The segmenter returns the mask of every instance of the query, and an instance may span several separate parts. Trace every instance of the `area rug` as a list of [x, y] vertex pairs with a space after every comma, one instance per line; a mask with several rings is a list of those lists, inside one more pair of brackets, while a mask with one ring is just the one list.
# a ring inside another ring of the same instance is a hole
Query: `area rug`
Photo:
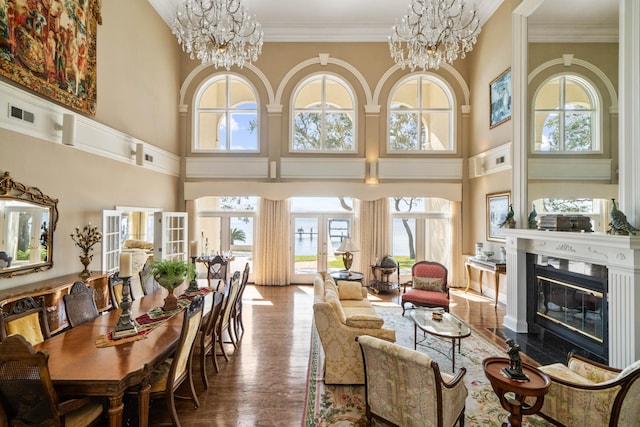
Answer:
[[[310, 426], [327, 427], [365, 426], [364, 386], [325, 385], [323, 379], [323, 350], [316, 330], [313, 326], [307, 383], [307, 393], [302, 425], [306, 427]], [[466, 402], [465, 426], [499, 426], [507, 414], [500, 404], [483, 372], [481, 360], [493, 356], [506, 357], [505, 350], [484, 338], [478, 331], [472, 330], [471, 336], [462, 340], [461, 352], [456, 354], [456, 369], [463, 365], [467, 370], [464, 380], [469, 392]], [[382, 306], [374, 304], [377, 312], [385, 319], [384, 328], [396, 329], [396, 343], [413, 349], [414, 331], [413, 322], [408, 316], [403, 318], [401, 308], [395, 304]], [[437, 362], [441, 371], [451, 374], [452, 363], [450, 358], [451, 342], [427, 335], [425, 345], [419, 345], [417, 350], [427, 354]], [[551, 426], [552, 425], [536, 415], [523, 417], [523, 425], [533, 427]]]

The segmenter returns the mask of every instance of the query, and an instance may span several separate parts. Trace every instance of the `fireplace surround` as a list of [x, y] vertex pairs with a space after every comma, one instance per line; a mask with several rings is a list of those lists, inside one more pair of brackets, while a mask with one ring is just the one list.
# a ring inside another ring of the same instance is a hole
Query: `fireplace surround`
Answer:
[[528, 306], [536, 304], [527, 293], [527, 256], [545, 256], [606, 267], [607, 285], [602, 313], [607, 315], [606, 338], [609, 365], [618, 368], [623, 368], [640, 359], [640, 236], [619, 236], [600, 233], [560, 232], [518, 229], [509, 229], [504, 231], [506, 236], [507, 262], [507, 304], [504, 326], [513, 331], [526, 334], [529, 330]]

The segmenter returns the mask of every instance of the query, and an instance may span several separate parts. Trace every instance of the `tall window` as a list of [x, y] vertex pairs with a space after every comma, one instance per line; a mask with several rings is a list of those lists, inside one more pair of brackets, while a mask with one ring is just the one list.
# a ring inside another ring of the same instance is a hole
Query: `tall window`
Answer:
[[594, 152], [600, 150], [600, 142], [598, 129], [600, 120], [600, 114], [597, 95], [595, 90], [588, 82], [576, 76], [565, 75], [552, 78], [542, 85], [535, 96], [534, 103], [534, 152], [570, 153], [577, 152]]
[[430, 76], [422, 75], [409, 77], [403, 81], [392, 91], [389, 108], [389, 130], [388, 151], [393, 152], [412, 152], [453, 151], [455, 147], [453, 135], [453, 99], [450, 91], [440, 80]]
[[258, 107], [257, 96], [253, 88], [241, 77], [230, 75], [222, 75], [212, 79], [202, 87], [196, 96], [195, 107], [195, 124], [194, 151], [215, 152], [219, 151], [228, 152], [235, 152], [258, 151], [259, 147], [258, 124]]
[[389, 199], [392, 219], [392, 253], [394, 257], [400, 264], [402, 274], [410, 274], [412, 265], [417, 261], [422, 260], [437, 261], [451, 269], [451, 202], [440, 198], [393, 197]]
[[290, 149], [295, 152], [356, 152], [355, 125], [355, 107], [354, 96], [349, 86], [340, 78], [330, 75], [316, 75], [302, 82], [293, 94], [292, 123], [292, 139]]

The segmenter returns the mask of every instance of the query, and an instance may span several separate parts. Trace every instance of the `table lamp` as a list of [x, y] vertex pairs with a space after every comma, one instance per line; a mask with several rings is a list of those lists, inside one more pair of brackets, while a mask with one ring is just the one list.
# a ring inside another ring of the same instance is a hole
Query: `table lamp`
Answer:
[[337, 254], [342, 254], [343, 262], [346, 271], [350, 274], [349, 271], [352, 265], [353, 259], [353, 253], [359, 251], [358, 246], [353, 242], [351, 238], [347, 237], [347, 238], [343, 239], [340, 245], [335, 252]]

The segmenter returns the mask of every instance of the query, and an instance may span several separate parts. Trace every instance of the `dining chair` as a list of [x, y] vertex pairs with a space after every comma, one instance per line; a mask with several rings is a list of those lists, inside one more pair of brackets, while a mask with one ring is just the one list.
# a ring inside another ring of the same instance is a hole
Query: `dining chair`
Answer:
[[224, 258], [217, 254], [211, 261], [207, 261], [207, 272], [208, 286], [212, 287], [211, 281], [214, 279], [219, 279], [225, 281], [227, 280], [227, 276], [228, 262]]
[[[175, 398], [181, 398], [193, 400], [194, 408], [198, 408], [200, 404], [194, 388], [192, 373], [192, 362], [194, 346], [203, 315], [204, 299], [203, 295], [197, 295], [185, 310], [179, 341], [172, 357], [168, 358], [150, 373], [150, 399], [164, 398], [174, 426], [181, 427], [175, 405]], [[189, 386], [190, 396], [176, 396], [176, 391], [186, 380]], [[139, 413], [139, 419], [147, 418], [147, 414]], [[129, 392], [136, 394], [138, 390]]]
[[92, 399], [88, 397], [59, 401], [50, 376], [48, 365], [49, 354], [42, 351], [36, 352], [28, 341], [22, 335], [13, 335], [0, 342], [0, 392], [2, 399], [3, 407], [9, 426], [87, 426], [94, 425], [100, 422], [104, 407], [104, 402], [98, 399]]
[[244, 291], [248, 281], [250, 270], [250, 266], [247, 262], [243, 271], [242, 276], [237, 294], [231, 314], [233, 326], [233, 331], [236, 343], [238, 344], [244, 333], [244, 325], [242, 319], [242, 312], [243, 304], [242, 300]]
[[69, 293], [63, 296], [67, 318], [71, 327], [74, 327], [97, 317], [99, 314], [94, 298], [95, 289], [91, 286], [87, 286], [83, 281], [77, 281], [72, 286]]
[[145, 264], [139, 273], [140, 281], [144, 296], [156, 291], [161, 288], [159, 284], [151, 274], [149, 274], [150, 266], [150, 260], [145, 263]]
[[[220, 314], [222, 310], [225, 296], [224, 292], [215, 292], [211, 309], [204, 319], [200, 328], [199, 341], [200, 368], [202, 379], [206, 389], [209, 385], [206, 369], [206, 361], [207, 355], [211, 355], [212, 360], [216, 374], [219, 370], [215, 350], [216, 339], [217, 340], [215, 327], [220, 318]], [[227, 292], [229, 288], [225, 288]]]
[[226, 297], [226, 301], [222, 310], [221, 317], [218, 323], [216, 333], [221, 354], [227, 362], [229, 358], [226, 352], [225, 347], [224, 334], [226, 333], [230, 339], [227, 343], [233, 344], [234, 348], [237, 348], [237, 344], [234, 339], [231, 329], [231, 315], [236, 294], [238, 293], [240, 282], [240, 271], [235, 271], [229, 283], [229, 288], [228, 297]]
[[25, 297], [10, 303], [7, 309], [2, 308], [2, 314], [0, 317], [0, 341], [5, 340], [9, 335], [16, 334], [22, 335], [32, 346], [42, 342], [50, 337], [50, 332], [46, 316], [45, 300], [44, 296], [40, 296], [37, 301], [30, 297]]

